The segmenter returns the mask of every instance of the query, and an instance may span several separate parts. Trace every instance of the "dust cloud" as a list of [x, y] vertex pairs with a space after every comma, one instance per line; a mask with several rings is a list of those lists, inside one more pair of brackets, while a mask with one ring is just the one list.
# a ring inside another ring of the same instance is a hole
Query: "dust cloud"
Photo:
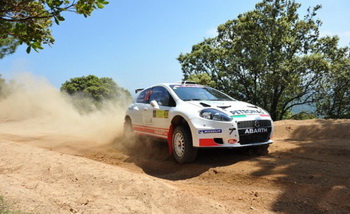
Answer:
[[87, 114], [82, 114], [73, 106], [72, 97], [61, 92], [48, 83], [46, 79], [34, 76], [29, 73], [21, 73], [14, 78], [17, 86], [11, 89], [12, 93], [4, 99], [0, 100], [0, 135], [19, 141], [26, 141], [48, 148], [55, 148], [59, 147], [66, 148], [90, 148], [102, 146], [110, 143], [115, 139], [122, 136], [125, 109], [127, 104], [122, 104], [114, 102], [105, 102], [102, 108]]

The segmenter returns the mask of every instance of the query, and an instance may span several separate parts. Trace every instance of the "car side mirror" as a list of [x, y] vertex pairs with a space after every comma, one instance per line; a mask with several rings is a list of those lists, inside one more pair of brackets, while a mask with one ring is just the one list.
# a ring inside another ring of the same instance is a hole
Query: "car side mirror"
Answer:
[[150, 104], [153, 108], [158, 110], [159, 109], [160, 109], [158, 104], [156, 100], [152, 100], [150, 103]]

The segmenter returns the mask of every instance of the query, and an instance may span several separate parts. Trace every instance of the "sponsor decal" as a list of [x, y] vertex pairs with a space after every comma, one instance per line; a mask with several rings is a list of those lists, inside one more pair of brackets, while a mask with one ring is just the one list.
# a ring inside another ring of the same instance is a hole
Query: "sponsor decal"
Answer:
[[169, 114], [169, 111], [167, 110], [154, 110], [153, 113], [153, 118], [168, 118]]
[[230, 112], [234, 115], [238, 115], [253, 114], [262, 114], [263, 112], [262, 110], [258, 109], [250, 109], [246, 110], [234, 110]]
[[245, 115], [234, 115], [229, 117], [233, 118], [242, 118], [247, 116]]
[[207, 134], [218, 133], [222, 133], [222, 129], [210, 129], [206, 130], [199, 130], [198, 133], [201, 134]]
[[268, 132], [268, 128], [249, 128], [251, 129], [246, 129], [244, 133], [244, 134], [248, 134], [261, 133], [266, 133]]
[[233, 132], [234, 130], [235, 132], [236, 128], [229, 128], [230, 134], [230, 136]]
[[[248, 116], [244, 114], [240, 114], [242, 115], [235, 115], [229, 116], [232, 118], [243, 118]], [[270, 115], [266, 114], [260, 114], [261, 117], [270, 117]]]

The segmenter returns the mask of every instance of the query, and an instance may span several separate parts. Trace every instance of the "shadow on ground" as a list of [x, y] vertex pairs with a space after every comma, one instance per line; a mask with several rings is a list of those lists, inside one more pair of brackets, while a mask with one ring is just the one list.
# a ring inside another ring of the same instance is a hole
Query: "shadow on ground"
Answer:
[[276, 151], [268, 158], [262, 158], [251, 160], [260, 166], [260, 170], [253, 172], [251, 176], [274, 178], [273, 182], [282, 187], [283, 191], [279, 196], [277, 201], [273, 205], [273, 211], [285, 213], [350, 213], [350, 123], [337, 123], [319, 120], [316, 125], [310, 126], [300, 126], [282, 127], [292, 130], [291, 140], [279, 140], [275, 142], [276, 145], [283, 144], [290, 146], [291, 149], [283, 151]]
[[185, 164], [178, 164], [168, 153], [168, 147], [166, 142], [148, 138], [140, 140], [143, 142], [137, 142], [134, 144], [123, 143], [123, 145], [120, 145], [121, 139], [116, 140], [113, 146], [120, 151], [122, 151], [128, 158], [124, 161], [136, 164], [139, 167], [147, 174], [156, 177], [169, 180], [181, 180], [196, 177], [212, 168], [223, 166], [232, 165], [240, 161], [247, 160], [253, 157], [246, 150], [240, 149], [213, 149], [207, 150], [203, 149], [198, 151], [197, 159], [193, 163]]

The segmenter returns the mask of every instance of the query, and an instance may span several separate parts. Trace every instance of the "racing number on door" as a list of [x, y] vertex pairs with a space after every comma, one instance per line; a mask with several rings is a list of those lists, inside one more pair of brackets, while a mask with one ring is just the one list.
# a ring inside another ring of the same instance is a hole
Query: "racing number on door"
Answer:
[[234, 130], [237, 130], [234, 128], [229, 128], [230, 132], [230, 136], [232, 134]]

